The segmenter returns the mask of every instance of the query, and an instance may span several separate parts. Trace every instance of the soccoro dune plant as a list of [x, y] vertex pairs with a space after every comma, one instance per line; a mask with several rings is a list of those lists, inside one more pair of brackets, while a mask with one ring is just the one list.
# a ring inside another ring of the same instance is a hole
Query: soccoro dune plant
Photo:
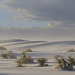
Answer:
[[27, 49], [22, 50], [25, 52], [32, 52], [32, 50], [27, 48]]
[[7, 50], [5, 47], [1, 46], [0, 45], [0, 50]]
[[39, 66], [44, 67], [46, 62], [47, 62], [46, 58], [40, 58], [36, 61], [39, 63]]

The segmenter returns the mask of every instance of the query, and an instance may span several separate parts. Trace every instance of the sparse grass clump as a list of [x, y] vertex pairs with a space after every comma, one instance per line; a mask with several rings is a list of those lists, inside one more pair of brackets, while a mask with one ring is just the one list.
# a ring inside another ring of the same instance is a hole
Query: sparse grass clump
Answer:
[[40, 58], [36, 61], [39, 63], [39, 66], [44, 67], [47, 60], [45, 59], [47, 58]]
[[5, 47], [1, 46], [0, 45], [0, 50], [7, 50]]
[[26, 52], [32, 52], [32, 50], [30, 49], [26, 49], [22, 51]]
[[67, 52], [75, 52], [75, 50], [74, 49], [71, 49], [67, 50]]

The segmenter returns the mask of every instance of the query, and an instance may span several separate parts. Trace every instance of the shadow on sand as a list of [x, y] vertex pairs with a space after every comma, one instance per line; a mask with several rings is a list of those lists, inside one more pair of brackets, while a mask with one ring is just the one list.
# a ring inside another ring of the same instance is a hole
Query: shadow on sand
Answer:
[[8, 74], [0, 73], [0, 75], [6, 75]]

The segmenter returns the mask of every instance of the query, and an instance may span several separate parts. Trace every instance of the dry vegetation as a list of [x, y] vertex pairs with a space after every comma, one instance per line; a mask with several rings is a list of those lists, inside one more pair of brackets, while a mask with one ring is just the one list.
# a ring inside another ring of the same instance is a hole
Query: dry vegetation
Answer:
[[74, 49], [71, 49], [67, 50], [67, 52], [75, 52], [75, 50]]
[[7, 50], [5, 47], [1, 46], [0, 45], [0, 50]]
[[12, 51], [6, 51], [5, 53], [1, 53], [1, 57], [4, 58], [8, 58], [6, 59], [11, 58], [16, 58], [16, 56], [13, 52], [12, 54]]
[[32, 52], [32, 50], [27, 48], [27, 49], [22, 50], [25, 52]]
[[40, 64], [38, 65], [42, 67], [46, 66], [45, 63], [47, 62], [46, 58], [40, 58], [36, 61]]
[[69, 71], [73, 70], [73, 66], [75, 63], [74, 59], [70, 57], [69, 56], [67, 60], [61, 56], [60, 56], [55, 58], [57, 62], [58, 65], [54, 68], [56, 69], [65, 70], [65, 71]]
[[27, 54], [23, 52], [21, 57], [19, 57], [21, 58], [17, 60], [17, 61], [18, 68], [20, 64], [22, 67], [22, 64], [26, 64], [34, 62], [33, 61], [33, 60], [30, 55], [25, 55]]

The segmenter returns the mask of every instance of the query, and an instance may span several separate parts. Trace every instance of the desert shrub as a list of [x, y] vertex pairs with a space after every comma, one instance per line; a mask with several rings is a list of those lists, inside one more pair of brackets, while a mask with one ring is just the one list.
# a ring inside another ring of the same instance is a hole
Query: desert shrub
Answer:
[[25, 57], [26, 57], [26, 53], [24, 52], [22, 52], [22, 54], [20, 58], [20, 59], [17, 60], [17, 63], [24, 63]]
[[5, 47], [1, 46], [0, 45], [0, 50], [7, 50]]
[[32, 63], [33, 61], [33, 60], [30, 55], [27, 55], [25, 59], [25, 62], [23, 63]]
[[8, 57], [6, 53], [2, 53], [1, 55], [2, 59], [7, 59]]
[[8, 58], [16, 58], [16, 56], [13, 52], [12, 54], [12, 51], [7, 51], [6, 53], [8, 56]]
[[67, 50], [67, 52], [75, 52], [75, 50], [74, 49], [71, 49]]
[[55, 55], [54, 58], [56, 59], [63, 56], [60, 55]]
[[63, 63], [61, 61], [61, 59], [56, 59], [57, 63], [59, 64]]
[[33, 62], [33, 58], [32, 60], [31, 56], [28, 55], [27, 57], [26, 55], [23, 51], [21, 58], [20, 56], [20, 59], [18, 59], [17, 63], [27, 64], [28, 63], [32, 63]]
[[69, 64], [74, 65], [75, 65], [75, 59], [70, 56], [69, 56], [67, 60]]
[[13, 51], [6, 51], [6, 55], [7, 53], [8, 55], [13, 53], [11, 52]]
[[36, 61], [40, 64], [38, 65], [42, 67], [45, 66], [46, 60], [47, 62], [46, 58], [40, 58]]
[[67, 62], [64, 58], [59, 58], [61, 59], [56, 59], [58, 63], [58, 64], [55, 68], [55, 69], [59, 69], [60, 68], [62, 70], [73, 70], [73, 66]]
[[32, 52], [32, 50], [30, 49], [26, 49], [22, 51], [26, 52]]
[[4, 53], [2, 53], [1, 57], [4, 58], [16, 58], [16, 56], [13, 52], [12, 54], [12, 51], [7, 51]]

